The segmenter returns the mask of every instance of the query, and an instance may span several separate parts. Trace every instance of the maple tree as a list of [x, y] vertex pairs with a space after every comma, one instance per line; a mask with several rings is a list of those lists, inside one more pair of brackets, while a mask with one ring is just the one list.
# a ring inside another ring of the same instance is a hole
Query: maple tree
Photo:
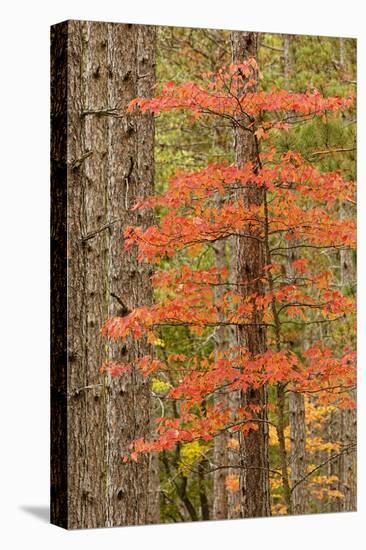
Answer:
[[[354, 205], [355, 182], [343, 177], [339, 171], [322, 172], [296, 151], [276, 149], [277, 135], [309, 121], [331, 117], [354, 106], [354, 97], [325, 97], [316, 90], [299, 93], [278, 89], [255, 91], [258, 69], [255, 59], [251, 58], [242, 63], [225, 66], [217, 72], [206, 72], [202, 82], [166, 83], [154, 99], [136, 98], [129, 104], [129, 112], [156, 113], [185, 110], [196, 123], [213, 116], [251, 135], [256, 147], [255, 159], [241, 166], [216, 162], [194, 171], [176, 171], [162, 194], [141, 198], [133, 208], [142, 211], [155, 208], [159, 213], [159, 222], [144, 229], [137, 226], [124, 228], [125, 251], [137, 246], [139, 261], [154, 264], [157, 269], [152, 278], [156, 299], [153, 305], [134, 309], [126, 315], [109, 318], [101, 331], [110, 339], [143, 338], [159, 350], [163, 347], [162, 330], [166, 327], [185, 327], [192, 338], [208, 338], [221, 327], [259, 327], [266, 336], [266, 350], [254, 356], [246, 346], [231, 343], [224, 349], [206, 354], [173, 353], [144, 356], [132, 364], [108, 362], [101, 368], [116, 376], [135, 368], [158, 381], [152, 389], [162, 402], [174, 403], [175, 415], [163, 414], [157, 419], [155, 432], [150, 438], [131, 441], [123, 456], [123, 461], [138, 461], [140, 453], [163, 452], [181, 444], [189, 448], [191, 459], [181, 466], [193, 469], [196, 460], [209, 454], [214, 440], [223, 432], [229, 434], [228, 447], [238, 463], [207, 466], [206, 472], [222, 467], [228, 470], [225, 484], [228, 492], [234, 493], [240, 490], [240, 439], [259, 429], [261, 422], [268, 424], [271, 446], [279, 448], [280, 463], [270, 471], [272, 493], [277, 501], [273, 508], [274, 513], [291, 512], [290, 466], [287, 459], [289, 435], [284, 420], [286, 397], [291, 392], [307, 395], [307, 426], [314, 421], [315, 410], [350, 409], [355, 406], [351, 392], [355, 385], [355, 352], [341, 338], [339, 347], [328, 346], [319, 338], [306, 349], [293, 351], [291, 344], [295, 335], [312, 327], [338, 325], [354, 317], [355, 297], [335, 284], [333, 272], [325, 267], [321, 270], [323, 252], [349, 250], [355, 247], [355, 222], [352, 215], [339, 217], [340, 205]], [[233, 280], [230, 265], [201, 268], [202, 260], [215, 243], [242, 236], [260, 243], [264, 252], [263, 271], [254, 279]], [[260, 405], [249, 403], [233, 407], [223, 398], [233, 392], [265, 387], [277, 389], [276, 397], [266, 405], [265, 417]], [[331, 486], [334, 478], [317, 475], [322, 464], [313, 463], [301, 483], [310, 483], [314, 498], [341, 497]], [[336, 443], [329, 444], [320, 437], [307, 440], [308, 452], [330, 451], [335, 454], [349, 452]], [[261, 189], [264, 199], [260, 204], [248, 203], [239, 192], [246, 189]], [[294, 250], [296, 259], [288, 260]]]

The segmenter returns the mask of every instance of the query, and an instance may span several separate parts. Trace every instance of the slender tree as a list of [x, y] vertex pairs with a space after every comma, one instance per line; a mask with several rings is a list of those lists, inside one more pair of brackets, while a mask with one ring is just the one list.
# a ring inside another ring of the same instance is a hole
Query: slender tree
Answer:
[[[263, 386], [258, 389], [251, 388], [242, 392], [241, 399], [243, 406], [254, 404], [260, 408], [259, 416], [263, 420], [256, 431], [252, 431], [244, 437], [240, 436], [241, 450], [241, 508], [243, 517], [270, 516], [269, 487], [268, 437], [267, 414], [267, 388]], [[246, 229], [249, 237], [241, 236], [237, 238], [236, 249], [236, 282], [240, 285], [238, 288], [244, 299], [253, 293], [264, 295], [264, 288], [261, 280], [266, 262], [264, 246], [260, 239], [251, 236], [252, 230], [250, 226]], [[237, 167], [241, 167], [248, 162], [252, 162], [255, 170], [259, 170], [259, 152], [257, 139], [254, 134], [245, 130], [251, 121], [245, 113], [240, 113], [241, 120], [235, 127], [235, 151]], [[237, 327], [237, 342], [239, 346], [244, 346], [252, 356], [264, 353], [266, 349], [266, 336], [262, 314], [253, 309], [252, 326]], [[233, 63], [238, 64], [250, 58], [257, 59], [258, 41], [257, 33], [232, 32], [232, 53]], [[265, 197], [265, 190], [253, 184], [239, 193], [246, 207], [259, 206], [264, 205]], [[257, 84], [253, 84], [253, 92], [256, 88]]]
[[[289, 460], [290, 458], [291, 485], [295, 487], [291, 494], [292, 510], [293, 514], [305, 514], [307, 501], [306, 496], [306, 482], [297, 483], [305, 477], [307, 472], [306, 451], [305, 401], [304, 396], [301, 392], [289, 392], [289, 416], [290, 438], [291, 446]], [[295, 238], [288, 240], [288, 263], [287, 270], [290, 284], [296, 284], [298, 272], [293, 268], [294, 262], [299, 259], [299, 249], [295, 247], [300, 244]], [[292, 58], [291, 53], [292, 35], [283, 35], [284, 62], [284, 74], [287, 88], [290, 88], [290, 78], [292, 67]], [[301, 343], [296, 341], [296, 347], [301, 347]], [[306, 342], [306, 337], [302, 339]], [[306, 343], [303, 348], [306, 349]]]
[[[344, 511], [356, 511], [357, 507], [357, 491], [356, 487], [357, 475], [356, 458], [354, 450], [357, 438], [357, 417], [355, 408], [348, 408], [341, 410], [335, 409], [331, 415], [328, 429], [330, 441], [335, 441], [340, 447], [340, 453], [338, 457], [330, 463], [329, 476], [335, 476], [336, 480], [333, 484], [333, 488], [339, 492], [340, 497], [331, 502], [331, 510], [335, 512]], [[340, 284], [344, 293], [349, 294], [353, 294], [353, 287], [355, 280], [355, 269], [352, 250], [340, 250]], [[340, 207], [340, 219], [346, 218], [349, 214], [350, 206], [346, 203], [342, 203]], [[356, 392], [356, 388], [351, 388], [350, 394], [356, 406], [357, 399]], [[352, 336], [352, 328], [347, 336]]]
[[[344, 498], [340, 500], [341, 504], [341, 510], [346, 511], [357, 511], [357, 472], [356, 455], [354, 451], [357, 440], [357, 416], [356, 412], [357, 398], [356, 388], [352, 388], [350, 394], [354, 402], [354, 408], [347, 408], [341, 411], [341, 433], [340, 435], [341, 449], [345, 451], [341, 458], [339, 466], [340, 470], [338, 474], [340, 485], [339, 489]], [[341, 263], [341, 283], [344, 291], [348, 293], [352, 291], [355, 279], [355, 270], [352, 251], [348, 250], [342, 250], [340, 255]], [[341, 212], [342, 217], [346, 217], [348, 205], [342, 203]]]
[[[225, 486], [225, 481], [227, 473], [226, 469], [219, 468], [214, 471], [213, 502], [213, 519], [226, 519], [229, 515], [229, 495]], [[213, 463], [217, 466], [228, 464], [229, 460], [228, 437], [227, 433], [223, 431], [215, 440], [214, 444]], [[227, 349], [230, 344], [230, 334], [227, 326], [223, 325], [216, 328], [215, 333], [215, 352], [216, 360], [218, 360], [221, 354]], [[219, 270], [227, 268], [226, 251], [226, 247], [227, 243], [224, 239], [214, 244], [215, 262], [215, 267]], [[230, 396], [218, 394], [215, 398], [217, 406], [227, 408], [229, 404]], [[216, 300], [218, 304], [222, 300], [226, 287], [218, 285], [215, 290]], [[224, 316], [221, 315], [221, 321], [224, 321]]]

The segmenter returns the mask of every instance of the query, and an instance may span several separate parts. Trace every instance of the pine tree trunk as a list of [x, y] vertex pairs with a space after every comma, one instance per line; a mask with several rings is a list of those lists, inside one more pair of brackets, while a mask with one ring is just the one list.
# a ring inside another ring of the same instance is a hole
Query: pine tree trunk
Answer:
[[[260, 406], [258, 430], [251, 430], [248, 435], [240, 437], [241, 453], [241, 516], [246, 517], [257, 517], [270, 515], [269, 491], [268, 432], [266, 405], [267, 401], [267, 387], [256, 389], [252, 388], [242, 393], [241, 400], [241, 406], [254, 405]], [[238, 237], [237, 241], [236, 260], [237, 282], [241, 284], [238, 288], [244, 296], [252, 293], [263, 294], [264, 290], [261, 280], [265, 263], [265, 253], [263, 243], [256, 239], [245, 237]], [[254, 311], [251, 321], [254, 326], [239, 326], [237, 336], [238, 345], [246, 347], [252, 356], [263, 353], [266, 349], [266, 336], [265, 329], [262, 325], [262, 316], [258, 311]], [[258, 161], [257, 143], [254, 136], [236, 125], [235, 134], [235, 144], [236, 162], [238, 166], [242, 166], [245, 162], [252, 161], [255, 167]], [[257, 57], [257, 33], [232, 32], [232, 41], [233, 63], [240, 63], [249, 57]], [[240, 196], [246, 206], [255, 205], [262, 205], [264, 201], [264, 190], [254, 185], [246, 188]], [[249, 122], [242, 119], [243, 124]], [[254, 230], [248, 227], [248, 232]]]
[[107, 222], [104, 199], [107, 183], [108, 160], [104, 152], [105, 144], [108, 138], [108, 117], [99, 117], [87, 112], [105, 107], [107, 83], [104, 73], [107, 64], [106, 27], [99, 23], [69, 22], [69, 29], [68, 156], [68, 243], [69, 256], [68, 277], [68, 339], [69, 359], [68, 382], [69, 406], [68, 414], [69, 504], [69, 528], [104, 526], [107, 511], [106, 486], [108, 480], [106, 446], [106, 401], [108, 397], [108, 388], [100, 374], [99, 369], [105, 359], [105, 345], [99, 331], [108, 312], [108, 303], [105, 272], [107, 250], [106, 233], [102, 232], [87, 240], [85, 236]]
[[[133, 254], [122, 255], [122, 227], [137, 220], [128, 210], [136, 196], [151, 193], [153, 189], [153, 145], [154, 129], [152, 117], [128, 117], [125, 113], [126, 102], [141, 93], [150, 94], [154, 80], [155, 50], [154, 29], [142, 26], [70, 21], [63, 24], [63, 48], [67, 49], [67, 78], [62, 79], [58, 62], [53, 65], [53, 88], [62, 89], [67, 101], [67, 180], [60, 178], [54, 186], [67, 190], [67, 222], [61, 230], [67, 231], [68, 277], [67, 319], [68, 328], [67, 396], [67, 452], [62, 459], [67, 462], [67, 494], [63, 502], [66, 520], [62, 523], [69, 528], [87, 528], [157, 521], [157, 486], [151, 487], [151, 462], [147, 459], [139, 467], [121, 464], [121, 454], [130, 440], [148, 432], [151, 419], [151, 405], [146, 381], [136, 372], [120, 380], [110, 380], [109, 376], [99, 372], [105, 359], [130, 360], [149, 351], [145, 343], [109, 346], [99, 329], [110, 314], [116, 314], [118, 305], [110, 293], [118, 294], [131, 307], [151, 301], [152, 293], [147, 268], [138, 265]], [[61, 31], [59, 24], [53, 28], [53, 44]], [[59, 514], [55, 507], [53, 522], [59, 523]], [[144, 80], [138, 78], [146, 73]]]
[[[147, 97], [151, 94], [155, 79], [155, 28], [133, 25], [110, 25], [109, 30], [109, 58], [108, 63], [110, 79], [108, 105], [118, 105], [123, 118], [108, 117], [110, 138], [108, 149], [109, 181], [107, 203], [109, 222], [119, 218], [123, 223], [114, 225], [110, 233], [108, 274], [109, 292], [118, 297], [129, 310], [142, 305], [151, 305], [153, 297], [149, 279], [151, 274], [149, 266], [138, 262], [135, 251], [124, 253], [121, 226], [132, 225], [149, 225], [153, 224], [152, 215], [145, 213], [143, 221], [140, 214], [130, 210], [138, 197], [150, 195], [153, 189], [154, 169], [154, 117], [138, 114], [126, 114], [127, 103], [136, 96]], [[110, 479], [108, 488], [109, 514], [108, 523], [113, 526], [118, 522], [128, 525], [159, 521], [157, 485], [153, 486], [150, 479], [151, 473], [158, 483], [156, 459], [146, 456], [137, 463], [131, 461], [121, 467], [121, 455], [128, 451], [126, 444], [133, 439], [147, 435], [151, 428], [151, 405], [149, 401], [149, 389], [147, 381], [137, 368], [131, 373], [110, 381], [110, 397], [108, 403], [108, 461], [110, 469]], [[152, 352], [145, 344], [130, 338], [126, 344], [112, 346], [110, 359], [132, 363], [139, 357]], [[109, 316], [117, 315], [120, 305], [115, 298], [110, 305]]]

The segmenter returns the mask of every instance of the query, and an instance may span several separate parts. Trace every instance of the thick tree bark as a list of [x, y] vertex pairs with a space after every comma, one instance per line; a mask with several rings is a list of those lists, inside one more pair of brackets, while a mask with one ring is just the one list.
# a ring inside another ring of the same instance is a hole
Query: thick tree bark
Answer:
[[[270, 516], [269, 488], [268, 431], [266, 407], [267, 403], [267, 389], [263, 387], [259, 389], [252, 388], [242, 393], [241, 400], [243, 406], [250, 405], [260, 406], [258, 430], [251, 430], [249, 434], [240, 438], [241, 451], [241, 516], [246, 517]], [[237, 242], [237, 255], [236, 260], [237, 280], [242, 286], [238, 287], [245, 297], [250, 293], [264, 294], [264, 289], [261, 280], [265, 263], [265, 252], [263, 243], [254, 238], [238, 237]], [[263, 353], [266, 349], [266, 336], [265, 329], [261, 324], [263, 320], [261, 315], [258, 311], [254, 311], [251, 321], [254, 326], [244, 326], [238, 327], [237, 340], [238, 344], [246, 347], [252, 356]], [[245, 131], [237, 125], [235, 131], [235, 144], [236, 162], [240, 166], [251, 160], [256, 167], [259, 159], [256, 140], [253, 134]], [[232, 32], [232, 43], [233, 63], [239, 63], [250, 57], [257, 58], [257, 33]], [[247, 206], [264, 204], [264, 190], [254, 185], [246, 188], [238, 198]], [[243, 114], [241, 124], [248, 122]], [[248, 227], [248, 232], [253, 232], [252, 228]]]
[[108, 305], [105, 268], [108, 247], [106, 232], [101, 232], [88, 239], [88, 235], [106, 222], [105, 199], [108, 166], [105, 151], [108, 132], [108, 119], [89, 113], [105, 106], [107, 84], [104, 71], [107, 65], [106, 26], [100, 23], [74, 22], [68, 23], [68, 182], [68, 363], [68, 440], [69, 528], [96, 527], [106, 524], [107, 504], [105, 497], [108, 480], [106, 445], [106, 404], [108, 397], [107, 381], [100, 374], [99, 369], [105, 359], [105, 344], [99, 333], [102, 324], [108, 313]]
[[[67, 105], [67, 176], [56, 178], [53, 191], [67, 194], [67, 227], [62, 219], [61, 237], [67, 240], [67, 297], [68, 363], [61, 366], [67, 378], [67, 420], [62, 427], [53, 425], [53, 429], [62, 431], [59, 445], [64, 453], [60, 462], [67, 476], [63, 483], [67, 489], [62, 504], [65, 520], [61, 520], [60, 504], [54, 504], [52, 521], [69, 528], [82, 528], [145, 523], [158, 520], [156, 488], [151, 486], [152, 462], [146, 459], [139, 467], [121, 464], [121, 455], [130, 440], [146, 434], [150, 429], [151, 405], [146, 381], [135, 371], [121, 380], [112, 381], [109, 376], [100, 374], [100, 367], [106, 359], [133, 361], [137, 356], [148, 352], [148, 346], [142, 342], [110, 347], [99, 331], [106, 318], [120, 307], [111, 294], [116, 294], [131, 307], [151, 301], [152, 295], [147, 267], [138, 265], [133, 254], [122, 255], [122, 227], [138, 220], [128, 210], [137, 195], [151, 194], [153, 187], [153, 118], [125, 115], [126, 102], [141, 93], [148, 96], [154, 82], [155, 48], [154, 29], [142, 26], [70, 21], [53, 28], [53, 53], [52, 78], [53, 94], [52, 111], [59, 110], [58, 97], [62, 89], [65, 110]], [[67, 64], [66, 79], [59, 64], [53, 61], [59, 54]], [[54, 475], [55, 489], [60, 486], [58, 466]], [[66, 283], [59, 281], [61, 274], [54, 274], [56, 287]], [[58, 150], [52, 150], [52, 166], [59, 155]], [[57, 127], [56, 131], [66, 140], [65, 129]], [[51, 411], [53, 420], [60, 414], [56, 408]], [[66, 216], [66, 197], [62, 215]], [[58, 319], [61, 311], [56, 311], [54, 318]], [[58, 366], [54, 360], [51, 372]], [[62, 45], [58, 45], [62, 31]], [[67, 449], [63, 445], [67, 436]]]
[[[128, 225], [152, 225], [152, 214], [145, 214], [142, 221], [140, 213], [132, 212], [131, 208], [139, 196], [146, 196], [152, 193], [154, 173], [154, 117], [137, 114], [125, 114], [128, 102], [135, 97], [148, 97], [151, 93], [155, 78], [155, 28], [135, 25], [110, 25], [109, 30], [109, 55], [108, 64], [110, 75], [108, 102], [110, 106], [118, 105], [123, 118], [109, 118], [109, 185], [107, 203], [109, 220], [122, 219], [122, 227]], [[121, 467], [121, 455], [127, 452], [126, 443], [149, 433], [151, 425], [151, 406], [149, 402], [149, 388], [146, 380], [137, 368], [131, 373], [110, 381], [110, 398], [108, 404], [108, 461], [111, 473], [108, 489], [109, 511], [109, 525], [115, 525], [119, 520], [124, 524], [141, 524], [158, 521], [158, 472], [156, 459], [146, 456], [137, 464], [131, 461]], [[123, 253], [123, 238], [121, 227], [117, 224], [111, 232], [109, 245], [110, 249], [108, 271], [109, 293], [119, 297], [129, 310], [142, 305], [151, 305], [153, 296], [149, 280], [151, 274], [149, 265], [138, 263], [135, 252]], [[145, 343], [131, 339], [125, 344], [112, 345], [110, 359], [132, 363], [139, 357], [150, 351]], [[120, 305], [115, 298], [110, 305], [109, 315], [117, 315]], [[151, 473], [156, 483], [155, 488], [151, 481]]]

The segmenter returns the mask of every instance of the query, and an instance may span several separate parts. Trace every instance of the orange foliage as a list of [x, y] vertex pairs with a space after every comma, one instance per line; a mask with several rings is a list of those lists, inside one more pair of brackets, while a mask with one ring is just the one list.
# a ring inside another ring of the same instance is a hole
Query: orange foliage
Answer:
[[[320, 272], [309, 254], [300, 256], [291, 264], [297, 275], [295, 282], [287, 273], [286, 241], [301, 240], [300, 251], [355, 247], [355, 221], [351, 218], [337, 218], [337, 205], [353, 198], [356, 183], [344, 179], [339, 172], [322, 173], [293, 151], [282, 154], [273, 149], [259, 155], [258, 165], [249, 162], [240, 168], [231, 165], [213, 164], [194, 172], [176, 172], [163, 195], [140, 199], [133, 208], [140, 209], [164, 207], [159, 222], [147, 228], [126, 226], [124, 254], [136, 247], [139, 260], [156, 263], [181, 251], [196, 259], [202, 252], [202, 247], [230, 236], [244, 236], [262, 241], [270, 250], [270, 258], [260, 277], [265, 289], [265, 294], [246, 293], [245, 298], [240, 291], [241, 284], [251, 285], [254, 281], [231, 283], [227, 269], [197, 269], [184, 265], [180, 268], [157, 271], [151, 281], [160, 297], [154, 305], [136, 308], [126, 316], [108, 319], [102, 329], [103, 335], [115, 339], [147, 337], [151, 344], [158, 341], [157, 330], [163, 326], [188, 326], [197, 335], [221, 325], [253, 325], [253, 311], [261, 311], [261, 325], [269, 331], [269, 349], [263, 355], [252, 357], [244, 348], [232, 347], [214, 356], [202, 358], [171, 354], [163, 362], [147, 355], [133, 364], [147, 375], [164, 369], [177, 373], [177, 381], [165, 398], [179, 403], [179, 418], [164, 417], [157, 419], [155, 434], [149, 441], [139, 439], [131, 443], [123, 461], [138, 460], [139, 454], [171, 448], [178, 443], [198, 439], [209, 441], [222, 431], [247, 433], [258, 428], [260, 410], [254, 406], [232, 409], [207, 401], [213, 395], [286, 381], [288, 390], [312, 394], [320, 406], [353, 407], [347, 391], [355, 382], [355, 354], [346, 348], [337, 352], [317, 342], [301, 356], [286, 348], [274, 351], [271, 346], [276, 321], [283, 327], [336, 320], [354, 314], [354, 299], [331, 286], [332, 274], [327, 271]], [[151, 99], [136, 98], [130, 103], [129, 110], [158, 113], [178, 109], [188, 109], [196, 118], [211, 114], [242, 123], [244, 113], [248, 132], [255, 134], [257, 142], [268, 137], [273, 129], [287, 129], [294, 121], [348, 109], [355, 98], [323, 97], [317, 90], [300, 94], [281, 90], [252, 92], [256, 71], [255, 61], [251, 59], [242, 64], [225, 67], [216, 74], [207, 74], [207, 85], [166, 83], [160, 95]], [[249, 206], [232, 193], [236, 189], [244, 189], [255, 185], [264, 189], [270, 197], [267, 210], [262, 206]], [[114, 375], [128, 371], [128, 365], [108, 364], [103, 367]], [[227, 476], [226, 488], [233, 492], [240, 488], [237, 476]], [[225, 290], [218, 300], [215, 291], [218, 284]], [[319, 440], [308, 443], [319, 448], [324, 443]], [[272, 432], [272, 443], [277, 445], [277, 436]], [[282, 513], [281, 503], [277, 503], [277, 513]], [[274, 318], [274, 305], [278, 318]]]

